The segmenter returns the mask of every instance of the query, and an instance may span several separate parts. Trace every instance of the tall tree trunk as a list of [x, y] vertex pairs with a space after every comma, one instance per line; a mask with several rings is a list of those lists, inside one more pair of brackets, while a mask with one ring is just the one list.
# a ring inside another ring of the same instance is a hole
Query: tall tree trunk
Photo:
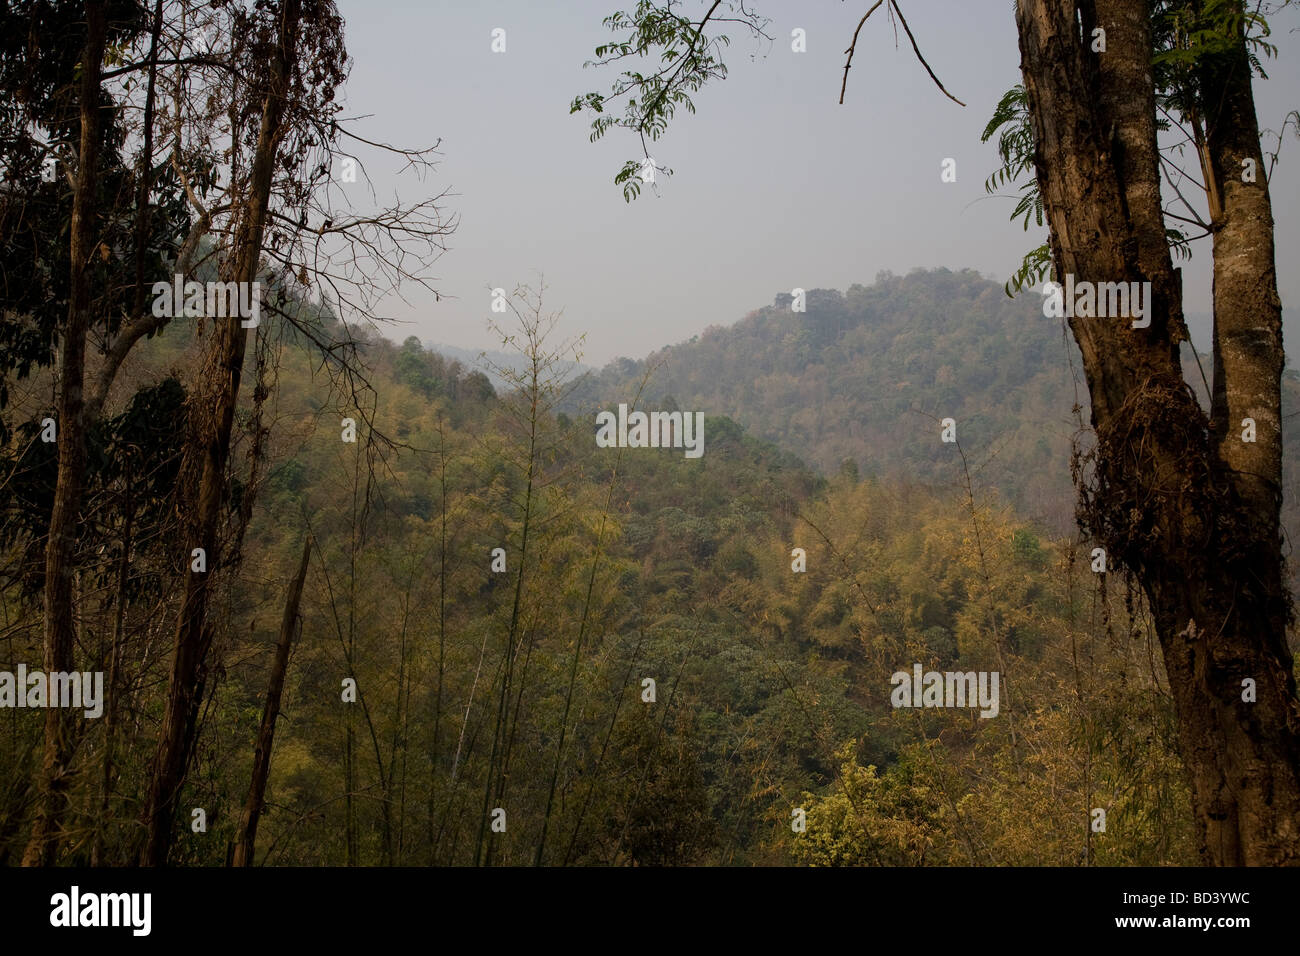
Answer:
[[[1235, 836], [1244, 841], [1246, 833], [1272, 834], [1263, 861], [1290, 854], [1290, 863], [1300, 863], [1300, 797], [1300, 709], [1296, 707], [1292, 660], [1284, 635], [1290, 612], [1281, 555], [1281, 376], [1285, 361], [1274, 249], [1274, 227], [1242, 23], [1238, 23], [1232, 48], [1221, 55], [1204, 57], [1201, 73], [1208, 153], [1222, 215], [1213, 224], [1214, 383], [1211, 415], [1212, 441], [1224, 477], [1242, 502], [1248, 535], [1239, 558], [1249, 572], [1245, 585], [1262, 612], [1257, 631], [1258, 652], [1241, 658], [1235, 683], [1248, 676], [1260, 684], [1257, 704], [1242, 707], [1248, 741], [1240, 743], [1225, 732], [1231, 758], [1224, 773], [1284, 782], [1276, 801], [1269, 788], [1249, 787], [1209, 835], [1229, 848]], [[1250, 745], [1256, 739], [1276, 736], [1287, 746], [1291, 760], [1277, 769], [1268, 765], [1281, 756], [1271, 748]], [[1256, 426], [1255, 442], [1242, 441], [1242, 429], [1248, 417]], [[1237, 0], [1234, 12], [1244, 15], [1244, 4]], [[1249, 848], [1244, 848], [1241, 862], [1248, 861]], [[1233, 812], [1248, 819], [1233, 821]]]
[[[1149, 600], [1169, 680], [1204, 860], [1218, 865], [1300, 864], [1300, 715], [1285, 634], [1289, 608], [1282, 581], [1275, 487], [1280, 486], [1280, 457], [1268, 446], [1242, 449], [1231, 420], [1254, 410], [1256, 422], [1279, 422], [1280, 325], [1253, 310], [1260, 301], [1277, 301], [1272, 269], [1272, 229], [1266, 190], [1233, 182], [1229, 164], [1245, 143], [1259, 156], [1248, 75], [1232, 71], [1235, 93], [1219, 112], [1211, 146], [1224, 186], [1225, 222], [1216, 239], [1216, 397], [1214, 429], [1180, 374], [1179, 343], [1185, 339], [1179, 275], [1172, 267], [1161, 214], [1149, 10], [1145, 0], [1018, 0], [1017, 15], [1024, 80], [1035, 131], [1037, 175], [1049, 223], [1057, 278], [1072, 273], [1076, 282], [1151, 281], [1147, 328], [1133, 328], [1125, 318], [1070, 318], [1089, 386], [1096, 445], [1082, 478], [1080, 522], [1115, 558], [1134, 571]], [[1247, 282], [1257, 282], [1242, 310], [1226, 301]], [[1106, 29], [1106, 53], [1090, 52], [1093, 27]], [[1242, 700], [1245, 679], [1255, 681], [1257, 702]]]
[[[247, 333], [240, 320], [218, 322], [206, 363], [203, 385], [196, 392], [190, 411], [198, 445], [193, 449], [199, 474], [197, 498], [187, 505], [188, 546], [205, 549], [208, 572], [188, 574], [177, 626], [167, 700], [143, 813], [146, 837], [140, 860], [142, 865], [163, 865], [167, 858], [178, 799], [193, 748], [198, 712], [205, 680], [206, 661], [213, 634], [207, 619], [210, 577], [219, 566], [219, 528], [234, 412], [237, 404]], [[269, 65], [269, 86], [262, 105], [259, 134], [250, 168], [247, 196], [232, 243], [228, 281], [252, 283], [257, 276], [274, 167], [284, 130], [285, 111], [295, 59], [301, 10], [301, 0], [284, 0], [279, 9], [278, 45]]]
[[[529, 532], [532, 515], [534, 483], [536, 475], [539, 414], [538, 361], [534, 340], [530, 386], [529, 443], [518, 572], [515, 582], [512, 610], [504, 651], [504, 669], [494, 731], [493, 743], [484, 794], [475, 854], [475, 864], [491, 865], [496, 841], [488, 840], [484, 856], [484, 839], [487, 832], [490, 798], [494, 773], [499, 773], [495, 792], [498, 800], [503, 801], [507, 777], [506, 764], [509, 758], [503, 753], [506, 749], [511, 680], [518, 649], [516, 640], [519, 630], [521, 603], [524, 587]], [[499, 753], [502, 757], [501, 770], [497, 771]]]
[[430, 773], [427, 813], [429, 845], [429, 866], [436, 865], [439, 830], [435, 835], [434, 819], [439, 765], [441, 758], [440, 736], [445, 666], [447, 590], [446, 584], [447, 564], [447, 513], [446, 438], [440, 417], [438, 424], [439, 442], [440, 532], [439, 543], [438, 656], [434, 722], [432, 741], [429, 757]]
[[249, 791], [238, 829], [231, 864], [236, 867], [252, 866], [256, 833], [263, 804], [270, 766], [273, 741], [290, 651], [297, 623], [299, 607], [310, 558], [311, 542], [309, 537], [305, 544], [299, 568], [290, 586], [272, 668], [255, 750], [253, 768]]
[[129, 465], [125, 472], [122, 506], [123, 515], [122, 552], [119, 559], [113, 623], [108, 654], [108, 673], [106, 681], [106, 706], [98, 814], [95, 824], [90, 866], [102, 866], [105, 850], [105, 842], [114, 782], [114, 767], [119, 708], [118, 692], [121, 664], [125, 651], [125, 618], [128, 601], [128, 586], [133, 535], [134, 504], [132, 494], [131, 470]]
[[[87, 32], [82, 54], [79, 96], [80, 139], [70, 227], [70, 295], [68, 316], [62, 339], [56, 412], [58, 471], [47, 542], [44, 587], [44, 666], [47, 673], [74, 670], [75, 623], [73, 585], [78, 517], [82, 499], [87, 451], [83, 392], [85, 348], [90, 316], [89, 263], [96, 250], [96, 193], [101, 134], [100, 77], [107, 30], [103, 0], [88, 0], [86, 7]], [[23, 865], [53, 865], [58, 855], [58, 833], [65, 812], [74, 739], [73, 722], [78, 716], [75, 710], [51, 706], [45, 713], [44, 746], [35, 824], [23, 856]]]

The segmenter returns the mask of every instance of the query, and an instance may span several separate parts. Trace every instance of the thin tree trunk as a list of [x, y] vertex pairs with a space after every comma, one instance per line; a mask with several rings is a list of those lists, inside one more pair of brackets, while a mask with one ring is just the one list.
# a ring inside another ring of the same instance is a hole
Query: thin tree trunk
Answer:
[[[529, 447], [519, 557], [520, 565], [515, 584], [511, 617], [504, 651], [505, 671], [503, 676], [494, 732], [493, 744], [485, 787], [475, 855], [476, 866], [483, 860], [482, 853], [487, 824], [493, 774], [496, 770], [499, 748], [504, 748], [508, 715], [510, 685], [513, 672], [521, 602], [523, 591], [537, 458], [536, 450], [539, 410], [537, 345], [533, 343]], [[502, 800], [505, 784], [505, 770], [501, 770], [497, 790], [497, 798]], [[487, 843], [486, 864], [491, 865], [494, 842]]]
[[[67, 322], [62, 335], [56, 420], [57, 426], [58, 473], [47, 542], [44, 587], [44, 666], [47, 673], [74, 670], [73, 653], [76, 639], [73, 588], [78, 518], [82, 499], [87, 452], [83, 389], [86, 340], [91, 308], [88, 269], [96, 248], [96, 191], [101, 135], [100, 78], [107, 28], [102, 0], [87, 0], [86, 11], [87, 32], [81, 60], [80, 109], [80, 139], [70, 227], [70, 298]], [[58, 834], [67, 808], [76, 711], [50, 706], [45, 713], [44, 752], [40, 774], [36, 819], [22, 861], [25, 866], [52, 865], [59, 855]]]
[[132, 543], [134, 505], [132, 495], [131, 468], [126, 468], [122, 505], [124, 513], [122, 552], [119, 564], [114, 618], [109, 653], [109, 669], [106, 682], [107, 694], [99, 808], [91, 859], [91, 866], [103, 865], [105, 830], [108, 823], [113, 786], [113, 776], [119, 708], [118, 693], [121, 664], [124, 653], [124, 629]]
[[358, 865], [359, 859], [358, 839], [353, 796], [355, 783], [354, 764], [354, 733], [352, 723], [352, 710], [348, 709], [346, 726], [344, 761], [345, 789], [345, 830], [347, 866], [354, 867]]
[[[408, 672], [408, 641], [411, 594], [414, 584], [415, 568], [413, 564], [403, 596], [402, 622], [399, 637], [399, 662], [395, 700], [396, 710], [390, 748], [388, 779], [397, 792], [396, 836], [391, 858], [386, 861], [387, 865], [401, 866], [404, 851], [406, 807], [407, 742], [409, 729], [409, 702], [412, 682]], [[391, 791], [386, 797], [386, 805], [391, 806]], [[398, 766], [400, 754], [400, 771]]]
[[[219, 566], [219, 529], [231, 433], [244, 360], [247, 330], [240, 321], [218, 323], [205, 374], [206, 386], [193, 398], [192, 414], [198, 433], [198, 495], [189, 508], [187, 543], [206, 551], [208, 572], [188, 574], [178, 622], [166, 705], [143, 813], [147, 839], [140, 859], [141, 865], [164, 865], [172, 840], [172, 826], [193, 747], [199, 703], [202, 699], [207, 655], [214, 634], [207, 620], [210, 578]], [[279, 42], [271, 59], [269, 88], [262, 105], [260, 130], [251, 166], [247, 199], [232, 244], [230, 280], [251, 283], [257, 276], [275, 160], [284, 131], [284, 119], [296, 53], [301, 0], [284, 0], [279, 12]]]
[[615, 696], [615, 703], [599, 754], [589, 776], [589, 783], [584, 797], [561, 865], [567, 866], [571, 858], [589, 806], [603, 767], [605, 758], [617, 721], [628, 684], [638, 659], [644, 636], [642, 631], [638, 636], [638, 641], [629, 660], [628, 668]]
[[143, 143], [137, 167], [137, 182], [135, 236], [135, 292], [132, 316], [137, 317], [144, 315], [146, 298], [145, 273], [146, 246], [151, 216], [150, 195], [153, 172], [153, 130], [155, 110], [158, 50], [163, 22], [163, 0], [156, 0], [153, 16], [148, 57], [149, 65], [143, 123]]
[[434, 822], [440, 748], [441, 716], [445, 667], [446, 615], [447, 529], [446, 439], [440, 418], [438, 426], [440, 442], [439, 449], [440, 523], [439, 554], [438, 668], [435, 698], [435, 710], [430, 761], [430, 785], [427, 808], [429, 839], [429, 865], [436, 864], [439, 833], [435, 834]]
[[611, 475], [605, 505], [600, 518], [579, 628], [570, 665], [568, 680], [555, 757], [549, 782], [548, 793], [543, 816], [541, 833], [534, 858], [534, 866], [543, 865], [545, 848], [559, 775], [563, 760], [570, 712], [576, 684], [577, 671], [588, 623], [593, 592], [599, 564], [603, 551], [605, 529], [612, 502], [622, 457], [620, 448]]
[[235, 867], [251, 866], [254, 858], [255, 838], [269, 774], [276, 721], [279, 715], [281, 698], [290, 653], [298, 620], [299, 607], [310, 558], [311, 542], [309, 537], [305, 543], [299, 567], [288, 592], [255, 751], [251, 782], [238, 830], [231, 863]]

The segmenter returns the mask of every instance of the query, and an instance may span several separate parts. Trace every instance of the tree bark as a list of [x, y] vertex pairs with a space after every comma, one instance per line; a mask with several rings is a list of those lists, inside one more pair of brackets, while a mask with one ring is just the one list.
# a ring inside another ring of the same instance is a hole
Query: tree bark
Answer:
[[[68, 319], [63, 331], [56, 405], [58, 469], [47, 542], [44, 587], [44, 667], [47, 673], [74, 670], [73, 654], [76, 640], [73, 588], [78, 518], [82, 500], [87, 453], [83, 390], [86, 341], [91, 309], [88, 271], [91, 257], [96, 254], [97, 203], [96, 192], [101, 135], [100, 80], [107, 28], [103, 0], [88, 0], [85, 6], [87, 29], [82, 55], [79, 96], [80, 138], [70, 226], [70, 293]], [[58, 835], [67, 807], [77, 711], [51, 705], [45, 713], [44, 750], [38, 790], [37, 815], [22, 861], [25, 866], [52, 865], [58, 857]]]
[[[208, 572], [189, 573], [177, 626], [167, 700], [143, 813], [146, 837], [140, 860], [142, 865], [164, 865], [169, 851], [177, 801], [186, 776], [206, 674], [206, 662], [213, 635], [207, 617], [210, 578], [219, 566], [219, 528], [231, 433], [244, 359], [247, 331], [238, 319], [218, 323], [206, 364], [203, 387], [197, 389], [190, 413], [197, 438], [194, 452], [199, 475], [197, 496], [187, 505], [188, 547], [205, 549]], [[295, 59], [301, 12], [301, 0], [284, 0], [279, 10], [278, 45], [269, 65], [269, 86], [262, 105], [259, 134], [250, 169], [247, 197], [233, 239], [228, 280], [251, 283], [257, 276], [274, 166], [285, 130], [284, 121]]]
[[280, 710], [281, 697], [303, 589], [310, 557], [311, 542], [309, 537], [305, 543], [300, 565], [288, 593], [256, 746], [250, 787], [238, 830], [231, 863], [235, 867], [251, 866], [253, 862], [256, 832], [263, 803], [269, 773], [276, 721]]
[[[1181, 375], [1178, 344], [1185, 338], [1179, 274], [1172, 267], [1161, 213], [1149, 12], [1146, 0], [1018, 0], [1017, 17], [1024, 80], [1036, 136], [1036, 171], [1049, 224], [1057, 278], [1071, 272], [1077, 282], [1151, 281], [1148, 328], [1135, 328], [1124, 318], [1070, 318], [1089, 386], [1096, 443], [1081, 473], [1080, 523], [1116, 560], [1134, 571], [1148, 598], [1167, 670], [1203, 859], [1217, 865], [1300, 865], [1300, 713], [1285, 632], [1291, 609], [1283, 586], [1276, 488], [1280, 487], [1280, 432], [1267, 433], [1280, 422], [1280, 315], [1273, 272], [1272, 227], [1266, 188], [1233, 182], [1231, 164], [1246, 146], [1259, 156], [1248, 72], [1226, 71], [1224, 105], [1209, 136], [1224, 195], [1224, 221], [1215, 238], [1216, 377], [1213, 427]], [[1262, 441], [1243, 448], [1231, 419], [1244, 417], [1253, 409]], [[1091, 53], [1092, 28], [1106, 29], [1106, 53]], [[1242, 699], [1245, 679], [1255, 681], [1257, 702]]]
[[[1221, 205], [1220, 217], [1213, 222], [1214, 383], [1211, 413], [1212, 441], [1224, 477], [1244, 506], [1242, 517], [1249, 535], [1238, 558], [1249, 573], [1243, 585], [1263, 613], [1257, 623], [1260, 663], [1244, 658], [1238, 677], [1252, 677], [1260, 686], [1258, 705], [1245, 707], [1250, 736], [1270, 736], [1281, 728], [1289, 741], [1290, 762], [1277, 770], [1265, 766], [1280, 755], [1257, 748], [1242, 748], [1228, 769], [1252, 778], [1263, 772], [1263, 782], [1282, 775], [1293, 799], [1275, 808], [1266, 789], [1250, 787], [1235, 812], [1248, 817], [1237, 828], [1265, 831], [1277, 824], [1277, 849], [1300, 838], [1300, 803], [1294, 797], [1300, 773], [1300, 720], [1291, 657], [1284, 635], [1290, 613], [1281, 553], [1281, 376], [1285, 362], [1274, 250], [1274, 225], [1251, 83], [1251, 71], [1241, 21], [1230, 50], [1203, 59], [1201, 74], [1206, 140], [1214, 186]], [[1255, 442], [1241, 440], [1246, 418], [1256, 424]], [[1230, 826], [1231, 818], [1218, 826], [1211, 825], [1210, 835]], [[1238, 15], [1245, 14], [1243, 2], [1233, 4]], [[1290, 815], [1274, 820], [1279, 809], [1286, 812]]]

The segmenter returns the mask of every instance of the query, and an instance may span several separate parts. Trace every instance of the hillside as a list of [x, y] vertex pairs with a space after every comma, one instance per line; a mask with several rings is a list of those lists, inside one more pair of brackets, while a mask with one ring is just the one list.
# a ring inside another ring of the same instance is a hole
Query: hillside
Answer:
[[[705, 453], [696, 460], [675, 449], [600, 449], [592, 439], [594, 419], [548, 410], [550, 384], [524, 394], [496, 392], [484, 376], [419, 347], [356, 331], [352, 359], [370, 387], [354, 394], [337, 368], [327, 376], [304, 334], [274, 320], [259, 331], [274, 382], [272, 440], [256, 451], [258, 409], [245, 401], [231, 483], [234, 556], [221, 567], [211, 681], [205, 688], [203, 736], [184, 804], [205, 809], [208, 832], [179, 834], [175, 863], [220, 865], [239, 821], [286, 588], [308, 535], [313, 543], [259, 838], [258, 861], [275, 865], [532, 863], [667, 864], [1189, 863], [1191, 823], [1164, 699], [1157, 699], [1140, 610], [1089, 570], [1078, 548], [1046, 539], [1004, 508], [983, 500], [973, 518], [964, 495], [842, 473], [826, 479], [724, 416], [705, 417]], [[97, 836], [74, 860], [129, 861], [186, 565], [174, 545], [175, 417], [200, 344], [191, 325], [176, 324], [142, 348], [126, 378], [138, 396], [97, 438], [97, 461], [113, 462], [132, 446], [131, 473], [96, 465], [88, 494], [97, 519], [82, 530], [86, 620], [116, 621], [108, 693], [125, 719], [100, 725], [79, 751], [77, 825]], [[9, 571], [0, 590], [11, 627], [1, 668], [40, 661], [39, 563], [21, 560], [49, 512], [51, 446], [25, 438], [8, 449], [23, 459], [3, 523]], [[902, 710], [891, 705], [894, 676], [920, 667], [1000, 674], [995, 720], [968, 709]], [[26, 767], [43, 728], [39, 712], [21, 710], [0, 745], [0, 765]], [[0, 807], [0, 862], [20, 852], [21, 786]], [[1112, 840], [1085, 840], [1083, 795], [1113, 809]], [[508, 829], [485, 836], [483, 794], [508, 814]], [[299, 318], [321, 338], [345, 337], [327, 313]], [[84, 653], [86, 667], [107, 669], [103, 644]], [[807, 815], [807, 839], [791, 826], [792, 807]], [[114, 542], [130, 531], [130, 559]]]
[[[651, 408], [672, 400], [678, 407], [731, 417], [753, 433], [797, 454], [826, 474], [834, 474], [848, 461], [864, 476], [887, 476], [959, 489], [965, 481], [958, 460], [939, 440], [941, 419], [952, 417], [978, 493], [994, 492], [1024, 517], [1057, 534], [1071, 533], [1075, 495], [1070, 476], [1071, 439], [1088, 420], [1088, 399], [1074, 343], [1060, 321], [1042, 316], [1040, 296], [1028, 292], [1009, 300], [1001, 285], [972, 271], [939, 269], [900, 276], [882, 272], [870, 286], [853, 285], [846, 291], [808, 290], [805, 313], [792, 313], [787, 293], [728, 327], [712, 326], [692, 340], [663, 348], [639, 361], [620, 359], [585, 380], [573, 400], [574, 407], [602, 407], [631, 398], [648, 367], [653, 369], [645, 395]], [[1295, 451], [1287, 458], [1288, 528], [1295, 532]], [[1296, 373], [1286, 372], [1284, 411], [1299, 407]], [[1285, 417], [1286, 448], [1300, 447], [1300, 423]], [[1184, 345], [1189, 381], [1199, 380], [1190, 349]]]

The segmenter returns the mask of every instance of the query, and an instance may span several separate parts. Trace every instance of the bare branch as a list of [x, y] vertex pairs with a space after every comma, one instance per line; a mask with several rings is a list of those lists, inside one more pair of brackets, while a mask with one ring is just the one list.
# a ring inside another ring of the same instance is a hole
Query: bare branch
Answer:
[[906, 20], [897, 4], [896, 0], [890, 0], [890, 5], [901, 21], [917, 57], [941, 92], [951, 100], [964, 107], [965, 103], [948, 92], [924, 58]]
[[883, 4], [884, 0], [877, 0], [863, 16], [855, 29], [850, 46], [845, 52], [847, 55], [839, 103], [843, 105], [848, 76], [860, 31], [862, 27], [874, 11]]

